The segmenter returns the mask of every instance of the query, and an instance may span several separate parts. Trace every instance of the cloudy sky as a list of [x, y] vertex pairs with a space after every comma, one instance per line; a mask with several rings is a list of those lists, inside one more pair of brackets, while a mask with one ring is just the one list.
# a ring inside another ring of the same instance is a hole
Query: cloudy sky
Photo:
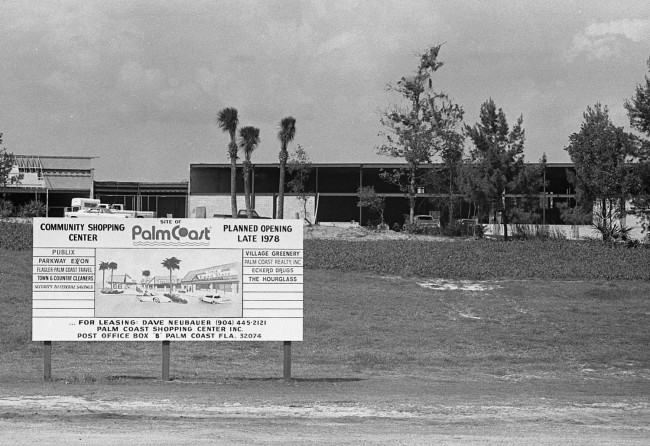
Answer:
[[215, 126], [215, 115], [224, 107], [237, 107], [241, 124], [260, 127], [262, 142], [253, 157], [254, 162], [276, 162], [279, 148], [277, 129], [279, 121], [288, 114], [298, 119], [295, 143], [304, 146], [314, 162], [387, 162], [392, 160], [377, 155], [380, 110], [395, 101], [384, 86], [414, 72], [420, 54], [433, 44], [444, 43], [439, 58], [446, 63], [435, 75], [435, 89], [446, 92], [465, 109], [465, 123], [475, 124], [481, 103], [491, 97], [512, 122], [522, 113], [526, 132], [526, 160], [537, 161], [545, 151], [551, 162], [569, 161], [565, 149], [570, 134], [578, 130], [585, 108], [598, 102], [608, 105], [615, 125], [628, 125], [623, 103], [648, 73], [646, 62], [650, 56], [650, 3], [646, 0], [622, 1], [462, 1], [409, 0], [340, 1], [230, 1], [202, 0], [54, 1], [43, 2], [3, 0], [0, 4], [0, 127], [6, 149], [17, 154], [94, 156], [97, 180], [144, 181], [186, 181], [190, 163], [227, 163], [227, 137]]

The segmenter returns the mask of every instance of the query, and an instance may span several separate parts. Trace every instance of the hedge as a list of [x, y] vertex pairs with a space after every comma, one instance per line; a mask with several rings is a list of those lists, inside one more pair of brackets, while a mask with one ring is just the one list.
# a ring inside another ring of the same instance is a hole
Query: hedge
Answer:
[[545, 241], [512, 241], [476, 240], [445, 242], [429, 242], [402, 240], [380, 241], [366, 241], [322, 240], [305, 240], [305, 268], [315, 268], [372, 272], [378, 274], [440, 278], [475, 279], [531, 278], [540, 279], [635, 279], [650, 280], [650, 250], [645, 244], [633, 249], [623, 245], [607, 245], [597, 241], [571, 241], [567, 240]]
[[[372, 272], [378, 274], [425, 277], [429, 278], [490, 279], [519, 278], [524, 279], [601, 279], [650, 280], [650, 250], [646, 244], [632, 249], [622, 245], [608, 245], [598, 241], [536, 240], [506, 242], [491, 240], [460, 240], [448, 242], [397, 240], [350, 241], [309, 239], [304, 241], [304, 260], [306, 268]], [[32, 250], [32, 223], [0, 221], [0, 249], [17, 250]]]

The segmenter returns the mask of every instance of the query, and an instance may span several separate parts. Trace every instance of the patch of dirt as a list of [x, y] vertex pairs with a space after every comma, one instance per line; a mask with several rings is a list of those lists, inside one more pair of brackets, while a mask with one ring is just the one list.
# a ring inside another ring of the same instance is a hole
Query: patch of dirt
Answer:
[[180, 414], [184, 417], [199, 417], [212, 416], [283, 417], [288, 416], [306, 418], [342, 418], [347, 417], [370, 418], [392, 418], [399, 419], [416, 417], [417, 415], [410, 411], [392, 410], [363, 406], [359, 404], [346, 405], [328, 404], [323, 403], [282, 405], [267, 404], [256, 406], [251, 406], [236, 402], [226, 403], [219, 405], [180, 404], [169, 400], [147, 401], [140, 401], [134, 400], [128, 401], [92, 400], [75, 396], [45, 396], [43, 397], [12, 397], [0, 398], [0, 411], [7, 413], [11, 411], [36, 411], [43, 412], [64, 410], [68, 413], [76, 412], [81, 413], [108, 413], [124, 415], [135, 414], [152, 416], [159, 415]]
[[435, 290], [442, 290], [440, 291], [449, 290], [472, 291], [479, 292], [493, 290], [502, 287], [493, 281], [481, 281], [459, 280], [435, 279], [430, 279], [424, 282], [418, 282], [418, 285], [424, 288]]

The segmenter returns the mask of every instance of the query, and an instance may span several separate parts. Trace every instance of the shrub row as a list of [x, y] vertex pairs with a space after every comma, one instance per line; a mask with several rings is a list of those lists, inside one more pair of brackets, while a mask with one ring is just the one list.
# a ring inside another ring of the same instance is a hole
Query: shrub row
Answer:
[[547, 279], [605, 279], [650, 280], [650, 250], [643, 247], [633, 249], [620, 245], [606, 245], [601, 242], [557, 240], [539, 241], [511, 241], [477, 240], [450, 242], [427, 242], [404, 240], [378, 241], [367, 241], [321, 240], [316, 239], [304, 241], [305, 267], [351, 271], [365, 271], [379, 274], [439, 278], [478, 279], [532, 278]]
[[[356, 241], [311, 239], [304, 242], [305, 268], [373, 272], [379, 274], [426, 277], [469, 279], [529, 278], [552, 279], [635, 279], [650, 280], [650, 249], [642, 247], [632, 249], [621, 245], [590, 241], [548, 240], [517, 241], [471, 240], [451, 242], [428, 242], [405, 240]], [[17, 250], [27, 250], [32, 248], [32, 223], [0, 221], [0, 249]]]
[[33, 233], [31, 221], [29, 222], [0, 221], [0, 249], [15, 250], [31, 250], [33, 243]]
[[406, 223], [401, 228], [402, 231], [413, 234], [417, 234], [452, 237], [461, 237], [474, 236], [483, 237], [485, 230], [485, 225], [467, 225], [453, 220], [452, 222], [444, 226], [424, 226]]
[[34, 217], [45, 216], [46, 212], [46, 208], [45, 204], [37, 200], [31, 200], [30, 202], [20, 205], [15, 205], [9, 200], [4, 200], [0, 199], [0, 218], [15, 217], [21, 217], [25, 218]]

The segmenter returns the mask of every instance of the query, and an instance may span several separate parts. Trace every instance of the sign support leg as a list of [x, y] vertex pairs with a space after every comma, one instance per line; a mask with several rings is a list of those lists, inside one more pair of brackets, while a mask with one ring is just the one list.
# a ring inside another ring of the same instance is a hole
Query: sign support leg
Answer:
[[170, 361], [170, 341], [166, 340], [162, 342], [162, 382], [169, 381], [170, 377], [169, 371]]
[[44, 381], [51, 381], [51, 367], [52, 341], [44, 341], [43, 344], [44, 373]]
[[283, 364], [283, 379], [287, 380], [291, 379], [291, 341], [283, 341], [283, 351], [284, 355]]

